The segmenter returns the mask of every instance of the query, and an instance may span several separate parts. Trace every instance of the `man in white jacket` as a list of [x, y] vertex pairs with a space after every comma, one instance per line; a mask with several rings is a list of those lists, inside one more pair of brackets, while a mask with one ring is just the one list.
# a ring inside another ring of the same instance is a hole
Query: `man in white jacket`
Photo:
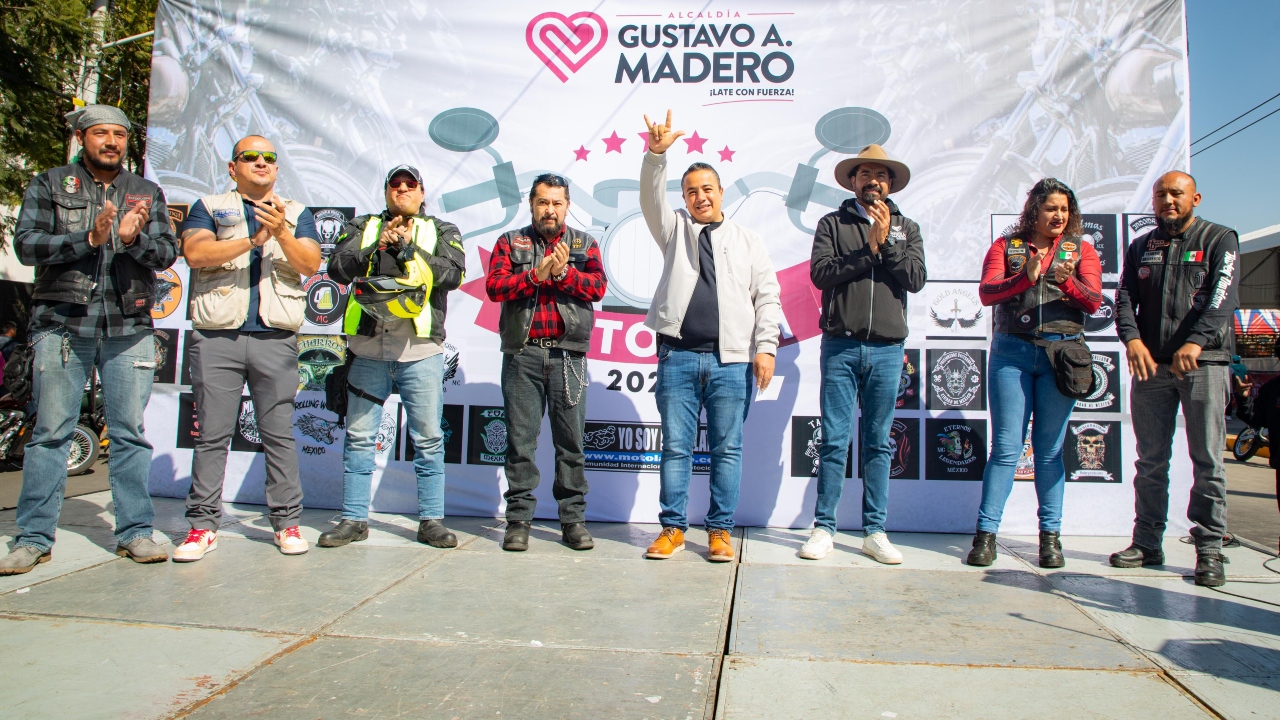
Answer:
[[645, 556], [662, 560], [683, 549], [688, 491], [701, 410], [707, 410], [707, 442], [710, 452], [710, 505], [705, 521], [709, 537], [709, 561], [730, 562], [734, 556], [730, 538], [740, 488], [743, 428], [754, 384], [763, 391], [772, 379], [781, 315], [780, 288], [764, 243], [756, 233], [725, 219], [721, 206], [723, 192], [718, 174], [706, 163], [695, 163], [683, 175], [681, 186], [686, 208], [676, 211], [666, 202], [666, 150], [685, 132], [672, 130], [670, 110], [664, 125], [645, 120], [649, 130], [648, 147], [642, 166], [640, 201], [645, 220], [664, 257], [663, 271], [645, 322], [656, 332], [659, 344], [656, 398], [662, 421], [660, 520], [663, 529]]

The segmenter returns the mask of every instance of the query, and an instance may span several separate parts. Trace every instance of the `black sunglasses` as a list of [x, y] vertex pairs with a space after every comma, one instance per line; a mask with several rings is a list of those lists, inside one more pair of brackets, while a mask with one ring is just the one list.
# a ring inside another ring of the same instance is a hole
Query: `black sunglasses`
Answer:
[[387, 187], [393, 189], [397, 189], [402, 185], [411, 190], [418, 188], [419, 184], [417, 181], [411, 178], [404, 178], [399, 177], [391, 179], [387, 184]]
[[275, 164], [277, 161], [277, 153], [272, 151], [265, 151], [248, 150], [240, 152], [233, 160], [251, 163], [255, 162], [261, 157], [267, 164]]

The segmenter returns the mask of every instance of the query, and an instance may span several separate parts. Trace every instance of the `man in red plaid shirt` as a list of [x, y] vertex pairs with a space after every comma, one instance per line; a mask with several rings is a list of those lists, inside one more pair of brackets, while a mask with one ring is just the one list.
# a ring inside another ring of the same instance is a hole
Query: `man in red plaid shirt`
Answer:
[[586, 357], [594, 324], [593, 305], [605, 296], [606, 281], [598, 245], [588, 233], [564, 225], [570, 205], [568, 180], [554, 174], [543, 174], [534, 180], [530, 193], [531, 225], [501, 235], [493, 249], [486, 285], [489, 299], [501, 303], [500, 334], [503, 357], [501, 380], [508, 434], [505, 469], [508, 485], [504, 550], [526, 551], [536, 503], [533, 493], [541, 478], [534, 460], [544, 407], [549, 415], [555, 452], [555, 478], [552, 492], [557, 501], [564, 543], [575, 550], [591, 550], [594, 543], [585, 525], [585, 495], [588, 490], [582, 441], [585, 429]]

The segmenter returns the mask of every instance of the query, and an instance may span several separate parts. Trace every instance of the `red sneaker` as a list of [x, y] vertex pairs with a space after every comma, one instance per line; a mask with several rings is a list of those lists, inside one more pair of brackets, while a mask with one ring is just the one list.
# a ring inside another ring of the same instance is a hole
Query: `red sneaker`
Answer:
[[282, 554], [291, 555], [297, 555], [306, 553], [309, 549], [309, 544], [301, 535], [299, 526], [292, 526], [275, 533], [275, 541], [279, 548]]
[[217, 535], [216, 531], [204, 529], [191, 529], [183, 542], [174, 551], [172, 556], [173, 562], [193, 562], [202, 559], [207, 553], [217, 549]]

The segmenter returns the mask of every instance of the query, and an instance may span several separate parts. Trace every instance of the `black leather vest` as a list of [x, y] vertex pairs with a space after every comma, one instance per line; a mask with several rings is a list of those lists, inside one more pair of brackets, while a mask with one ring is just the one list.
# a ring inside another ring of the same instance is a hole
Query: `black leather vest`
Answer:
[[[568, 350], [585, 353], [589, 350], [594, 321], [594, 309], [591, 303], [558, 291], [550, 283], [540, 286], [539, 292], [556, 292], [556, 305], [565, 326], [565, 333], [556, 341], [555, 346]], [[528, 338], [537, 299], [536, 294], [527, 298], [501, 303], [499, 330], [502, 352], [516, 354], [522, 353]], [[534, 227], [531, 225], [505, 234], [511, 248], [510, 257], [513, 274], [528, 272], [544, 257], [546, 244]], [[569, 265], [584, 272], [588, 257], [587, 252], [596, 241], [585, 232], [566, 226], [562, 242], [570, 243]]]
[[[1076, 237], [1065, 237], [1049, 250], [1053, 253], [1048, 264], [1043, 265], [1037, 282], [1022, 294], [996, 305], [994, 312], [994, 331], [1003, 333], [1017, 334], [1047, 334], [1054, 333], [1070, 335], [1083, 333], [1085, 316], [1084, 311], [1070, 304], [1058, 285], [1052, 281], [1056, 268], [1069, 260], [1079, 262], [1083, 239]], [[1020, 237], [1007, 238], [1005, 249], [1006, 277], [1011, 277], [1022, 272], [1030, 253], [1028, 243]]]

